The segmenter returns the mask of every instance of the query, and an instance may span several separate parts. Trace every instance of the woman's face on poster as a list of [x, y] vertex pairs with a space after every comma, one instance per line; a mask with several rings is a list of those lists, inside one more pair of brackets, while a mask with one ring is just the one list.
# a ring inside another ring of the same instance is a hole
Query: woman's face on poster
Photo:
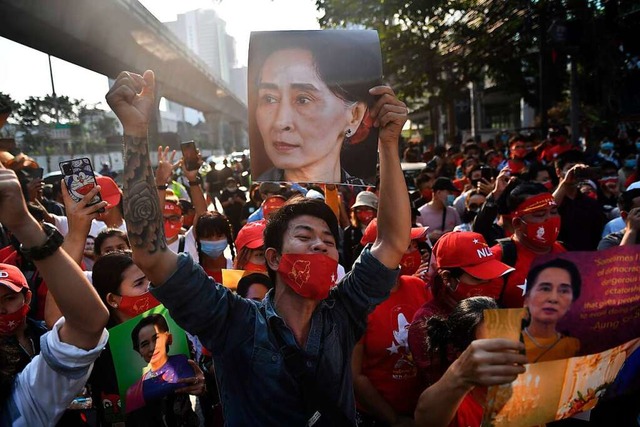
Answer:
[[168, 332], [160, 331], [157, 325], [150, 324], [152, 325], [147, 325], [140, 329], [139, 336], [139, 351], [145, 362], [154, 364], [155, 363], [161, 362], [167, 358], [166, 348], [170, 338], [170, 334]]
[[570, 273], [563, 269], [553, 267], [541, 271], [527, 296], [525, 296], [525, 306], [529, 308], [532, 320], [544, 323], [557, 323], [568, 311], [573, 301], [573, 292]]
[[275, 167], [287, 171], [319, 170], [329, 167], [339, 166], [340, 153], [345, 134], [348, 130], [353, 134], [357, 130], [366, 109], [363, 103], [356, 103], [352, 105], [336, 96], [318, 75], [314, 59], [309, 51], [301, 49], [287, 49], [274, 52], [268, 57], [263, 66], [259, 82], [256, 121], [267, 154]]

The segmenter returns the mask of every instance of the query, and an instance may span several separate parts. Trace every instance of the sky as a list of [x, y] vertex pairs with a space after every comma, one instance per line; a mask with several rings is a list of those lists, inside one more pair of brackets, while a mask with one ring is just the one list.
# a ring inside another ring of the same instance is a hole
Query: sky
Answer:
[[[236, 54], [239, 65], [246, 65], [250, 31], [319, 29], [318, 20], [321, 13], [316, 10], [314, 0], [182, 0], [178, 1], [160, 0], [141, 0], [142, 5], [163, 22], [177, 20], [177, 14], [201, 8], [214, 9], [227, 24], [227, 33], [236, 38]], [[4, 38], [0, 37], [0, 53], [2, 60], [0, 67], [0, 92], [7, 93], [16, 101], [23, 101], [30, 96], [43, 96], [52, 92], [47, 55]], [[86, 104], [97, 108], [108, 109], [104, 97], [108, 89], [107, 77], [53, 57], [51, 58], [56, 94], [85, 100]]]

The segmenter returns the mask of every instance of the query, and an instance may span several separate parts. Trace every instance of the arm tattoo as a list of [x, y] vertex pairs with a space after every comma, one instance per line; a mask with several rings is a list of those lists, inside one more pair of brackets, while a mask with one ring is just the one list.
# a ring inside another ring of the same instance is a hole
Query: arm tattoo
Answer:
[[129, 240], [133, 249], [144, 250], [149, 254], [167, 250], [166, 240], [164, 235], [163, 218], [149, 157], [147, 138], [124, 136], [124, 158], [125, 162], [124, 175], [124, 212]]

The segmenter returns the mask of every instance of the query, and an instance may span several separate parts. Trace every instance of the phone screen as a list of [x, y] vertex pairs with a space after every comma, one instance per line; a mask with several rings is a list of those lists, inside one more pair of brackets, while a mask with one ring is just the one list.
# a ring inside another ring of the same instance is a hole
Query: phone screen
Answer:
[[[84, 198], [84, 196], [96, 186], [95, 176], [89, 158], [80, 158], [62, 162], [59, 164], [68, 192], [73, 200], [78, 202]], [[98, 203], [102, 200], [99, 193], [90, 201], [89, 206]]]
[[492, 168], [484, 166], [482, 167], [481, 168], [481, 177], [486, 180], [490, 182], [493, 177], [493, 172]]
[[192, 171], [198, 169], [198, 156], [194, 141], [190, 141], [186, 142], [181, 142], [181, 149], [183, 156], [185, 170]]

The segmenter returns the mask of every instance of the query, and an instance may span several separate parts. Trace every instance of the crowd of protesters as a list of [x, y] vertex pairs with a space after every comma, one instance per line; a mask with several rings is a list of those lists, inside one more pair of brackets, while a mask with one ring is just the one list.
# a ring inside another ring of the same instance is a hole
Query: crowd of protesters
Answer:
[[[495, 140], [405, 150], [404, 158], [428, 163], [415, 179], [415, 192], [408, 194], [400, 165], [399, 140], [408, 110], [388, 86], [371, 89], [378, 99], [370, 114], [379, 129], [380, 177], [377, 185], [369, 186], [262, 182], [240, 189], [241, 180], [225, 169], [206, 176], [185, 169], [168, 147], [158, 147], [158, 168], [151, 169], [146, 128], [153, 105], [154, 74], [148, 71], [143, 75], [121, 73], [106, 98], [124, 127], [125, 161], [122, 190], [108, 175], [98, 177], [97, 186], [80, 201], [73, 201], [63, 183], [57, 199], [45, 196], [43, 183], [22, 172], [34, 162], [5, 155], [0, 170], [0, 217], [3, 246], [0, 255], [0, 425], [187, 426], [301, 425], [416, 426], [480, 426], [486, 386], [509, 383], [524, 371], [524, 363], [576, 355], [577, 341], [554, 330], [556, 323], [533, 316], [523, 343], [484, 337], [483, 309], [528, 307], [533, 315], [536, 297], [565, 310], [580, 294], [581, 283], [571, 268], [560, 263], [529, 270], [537, 255], [601, 250], [615, 246], [640, 244], [640, 136], [631, 133], [604, 139], [592, 153], [572, 144], [563, 128], [555, 129], [544, 137], [513, 135]], [[124, 414], [113, 359], [106, 331], [162, 303], [188, 335], [194, 376], [183, 380], [183, 388]], [[597, 407], [582, 425], [637, 425], [638, 403]], [[571, 286], [538, 286], [545, 268], [565, 268]], [[223, 285], [223, 269], [248, 271], [233, 291]], [[103, 202], [89, 203], [99, 191]]]

